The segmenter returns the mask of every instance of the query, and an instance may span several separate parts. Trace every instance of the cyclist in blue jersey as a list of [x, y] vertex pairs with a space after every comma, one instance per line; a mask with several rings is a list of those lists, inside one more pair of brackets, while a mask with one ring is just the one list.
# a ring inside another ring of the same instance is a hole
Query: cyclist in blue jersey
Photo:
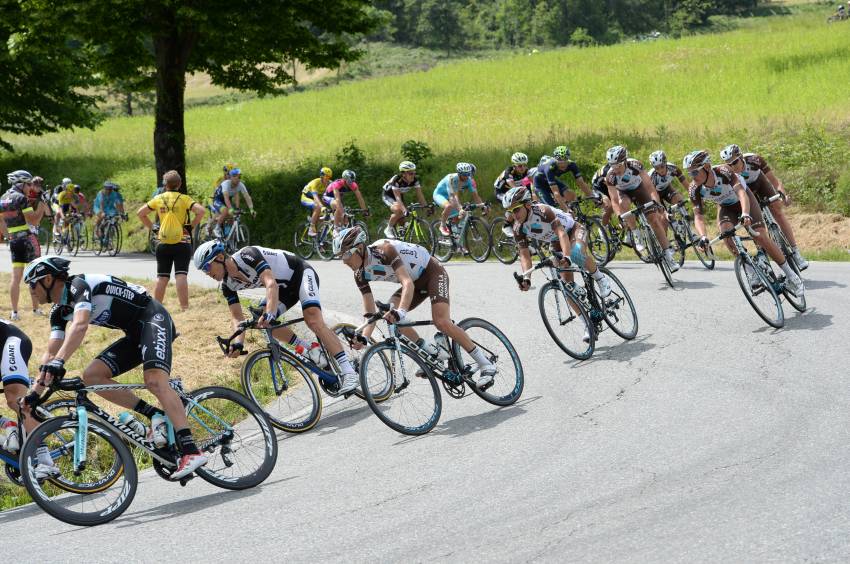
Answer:
[[241, 181], [241, 170], [238, 168], [231, 168], [228, 173], [229, 178], [221, 182], [214, 192], [212, 204], [211, 205], [213, 213], [216, 214], [216, 221], [214, 229], [214, 235], [217, 239], [222, 237], [222, 226], [224, 222], [229, 215], [231, 209], [239, 207], [240, 197], [243, 194], [251, 214], [255, 214], [253, 203], [245, 185]]
[[602, 202], [603, 195], [599, 193], [594, 193], [584, 179], [576, 163], [570, 160], [570, 150], [564, 145], [554, 148], [552, 156], [542, 156], [533, 177], [534, 190], [539, 200], [550, 206], [561, 208], [565, 211], [569, 211], [567, 203], [575, 199], [575, 193], [568, 189], [566, 185], [559, 177], [568, 172], [574, 177], [576, 184], [587, 197], [593, 197]]
[[[439, 231], [445, 236], [451, 235], [446, 222], [451, 216], [455, 222], [465, 215], [460, 199], [460, 193], [465, 190], [471, 193], [473, 198], [477, 204], [485, 204], [477, 192], [473, 178], [476, 166], [465, 162], [459, 162], [456, 166], [456, 173], [447, 174], [437, 185], [433, 193], [433, 201], [443, 209]], [[485, 209], [485, 215], [489, 210]]]
[[93, 203], [93, 211], [95, 218], [95, 237], [101, 238], [100, 224], [105, 217], [112, 216], [125, 213], [123, 203], [123, 198], [120, 193], [118, 185], [111, 181], [105, 181], [102, 190], [99, 191]]

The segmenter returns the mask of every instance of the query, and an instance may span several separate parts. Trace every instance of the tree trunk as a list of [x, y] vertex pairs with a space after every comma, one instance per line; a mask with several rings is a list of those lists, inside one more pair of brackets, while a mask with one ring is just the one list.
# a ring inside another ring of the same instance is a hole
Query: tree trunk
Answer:
[[132, 92], [127, 92], [126, 95], [126, 112], [128, 116], [132, 116], [133, 114], [132, 103]]
[[183, 34], [169, 30], [164, 30], [164, 35], [154, 37], [154, 44], [157, 70], [156, 75], [156, 91], [154, 145], [154, 151], [156, 166], [156, 185], [159, 186], [164, 173], [170, 170], [176, 170], [184, 180], [180, 191], [185, 193], [187, 184], [185, 154], [184, 108], [185, 76], [189, 54], [194, 44], [194, 39], [191, 34]]

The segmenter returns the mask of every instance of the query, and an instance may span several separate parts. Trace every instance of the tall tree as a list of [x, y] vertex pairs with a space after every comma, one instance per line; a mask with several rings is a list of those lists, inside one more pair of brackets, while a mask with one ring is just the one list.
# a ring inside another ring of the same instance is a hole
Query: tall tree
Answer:
[[279, 92], [294, 80], [290, 73], [294, 59], [310, 68], [336, 68], [341, 62], [355, 59], [360, 53], [341, 36], [369, 32], [375, 23], [367, 11], [369, 0], [113, 0], [78, 0], [71, 2], [55, 2], [51, 0], [19, 0], [31, 21], [64, 27], [66, 35], [80, 40], [92, 53], [94, 65], [106, 80], [152, 80], [156, 91], [154, 149], [158, 180], [168, 169], [176, 169], [185, 178], [184, 94], [187, 73], [207, 72], [215, 85], [267, 94]]
[[463, 49], [466, 45], [468, 38], [465, 21], [461, 17], [462, 3], [458, 0], [423, 0], [419, 3], [421, 11], [417, 25], [416, 31], [419, 36], [419, 44], [435, 49], [444, 49], [447, 54]]
[[[0, 76], [2, 80], [2, 95], [0, 99], [0, 131], [16, 134], [38, 135], [71, 127], [92, 127], [97, 123], [96, 98], [81, 91], [93, 85], [92, 73], [86, 62], [86, 54], [81, 47], [54, 37], [54, 28], [35, 28], [27, 19], [16, 0], [0, 0]], [[12, 145], [0, 136], [0, 149], [13, 150]]]

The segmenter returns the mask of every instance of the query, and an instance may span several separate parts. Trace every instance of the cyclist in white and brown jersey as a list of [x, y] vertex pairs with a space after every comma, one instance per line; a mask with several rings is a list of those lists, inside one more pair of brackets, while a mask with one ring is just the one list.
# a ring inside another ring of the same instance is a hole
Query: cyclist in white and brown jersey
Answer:
[[[370, 285], [371, 281], [384, 281], [402, 285], [390, 298], [391, 308], [383, 318], [392, 324], [404, 320], [408, 314], [426, 299], [430, 299], [432, 319], [437, 330], [460, 344], [476, 362], [480, 372], [476, 383], [479, 388], [491, 384], [497, 370], [484, 353], [471, 339], [466, 332], [451, 320], [449, 301], [449, 276], [441, 264], [423, 247], [394, 239], [380, 239], [367, 246], [367, 236], [358, 226], [341, 230], [334, 238], [333, 245], [334, 254], [341, 256], [343, 262], [354, 271], [354, 280], [361, 293], [366, 313], [375, 313], [377, 309]], [[412, 340], [418, 340], [418, 334], [410, 327], [400, 327], [401, 331]], [[369, 337], [374, 328], [374, 324], [364, 329], [364, 336]], [[355, 349], [362, 345], [355, 344]]]
[[[695, 214], [694, 222], [696, 230], [701, 238], [699, 243], [704, 249], [708, 244], [707, 229], [704, 213], [705, 201], [711, 201], [718, 205], [717, 223], [721, 232], [731, 229], [739, 222], [754, 229], [754, 241], [778, 264], [785, 274], [790, 288], [796, 295], [801, 296], [804, 292], [803, 282], [787, 263], [784, 254], [763, 229], [763, 218], [757, 200], [742, 177], [736, 173], [727, 164], [712, 166], [708, 152], [701, 150], [696, 150], [684, 157], [683, 166], [691, 180], [688, 190]], [[755, 274], [747, 267], [747, 275], [752, 286], [758, 282]], [[727, 247], [734, 255], [738, 253], [731, 239], [725, 239]]]
[[794, 260], [801, 271], [808, 267], [808, 262], [800, 253], [792, 227], [785, 214], [783, 208], [791, 202], [782, 182], [776, 176], [763, 157], [754, 153], [743, 153], [738, 145], [734, 144], [728, 146], [721, 151], [721, 159], [736, 173], [743, 177], [751, 191], [762, 201], [767, 200], [778, 192], [782, 195], [782, 202], [778, 200], [769, 204], [771, 212], [791, 245]]

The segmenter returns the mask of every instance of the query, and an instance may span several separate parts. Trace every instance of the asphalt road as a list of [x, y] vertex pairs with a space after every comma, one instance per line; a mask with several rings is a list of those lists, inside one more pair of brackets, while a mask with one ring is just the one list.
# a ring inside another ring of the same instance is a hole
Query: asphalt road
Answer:
[[[850, 334], [850, 264], [815, 263], [805, 272], [810, 310], [801, 316], [786, 307], [787, 327], [778, 331], [768, 328], [747, 305], [728, 262], [709, 272], [691, 262], [677, 275], [680, 291], [668, 290], [653, 265], [615, 263], [614, 270], [630, 290], [639, 313], [639, 336], [629, 343], [606, 331], [593, 358], [580, 364], [562, 354], [550, 340], [539, 318], [536, 292], [518, 293], [506, 265], [449, 263], [453, 317], [481, 316], [502, 327], [519, 351], [527, 374], [525, 392], [516, 406], [498, 409], [473, 396], [457, 401], [444, 396], [442, 421], [429, 435], [414, 439], [394, 433], [355, 398], [328, 406], [318, 427], [303, 436], [281, 435], [278, 465], [266, 484], [244, 493], [218, 490], [197, 479], [182, 489], [145, 472], [132, 507], [113, 523], [89, 530], [68, 526], [29, 506], [0, 514], [0, 547], [6, 557], [31, 555], [46, 561], [209, 561], [364, 562], [453, 561], [560, 562], [843, 561], [850, 559], [848, 491], [850, 487], [847, 414], [850, 410], [847, 339]], [[349, 270], [337, 263], [317, 263], [325, 309], [355, 316], [362, 310]], [[84, 259], [75, 261], [81, 270], [150, 277], [154, 264], [146, 258]], [[379, 295], [390, 294], [392, 286], [376, 284]], [[9, 259], [0, 251], [0, 266], [8, 269]]]

